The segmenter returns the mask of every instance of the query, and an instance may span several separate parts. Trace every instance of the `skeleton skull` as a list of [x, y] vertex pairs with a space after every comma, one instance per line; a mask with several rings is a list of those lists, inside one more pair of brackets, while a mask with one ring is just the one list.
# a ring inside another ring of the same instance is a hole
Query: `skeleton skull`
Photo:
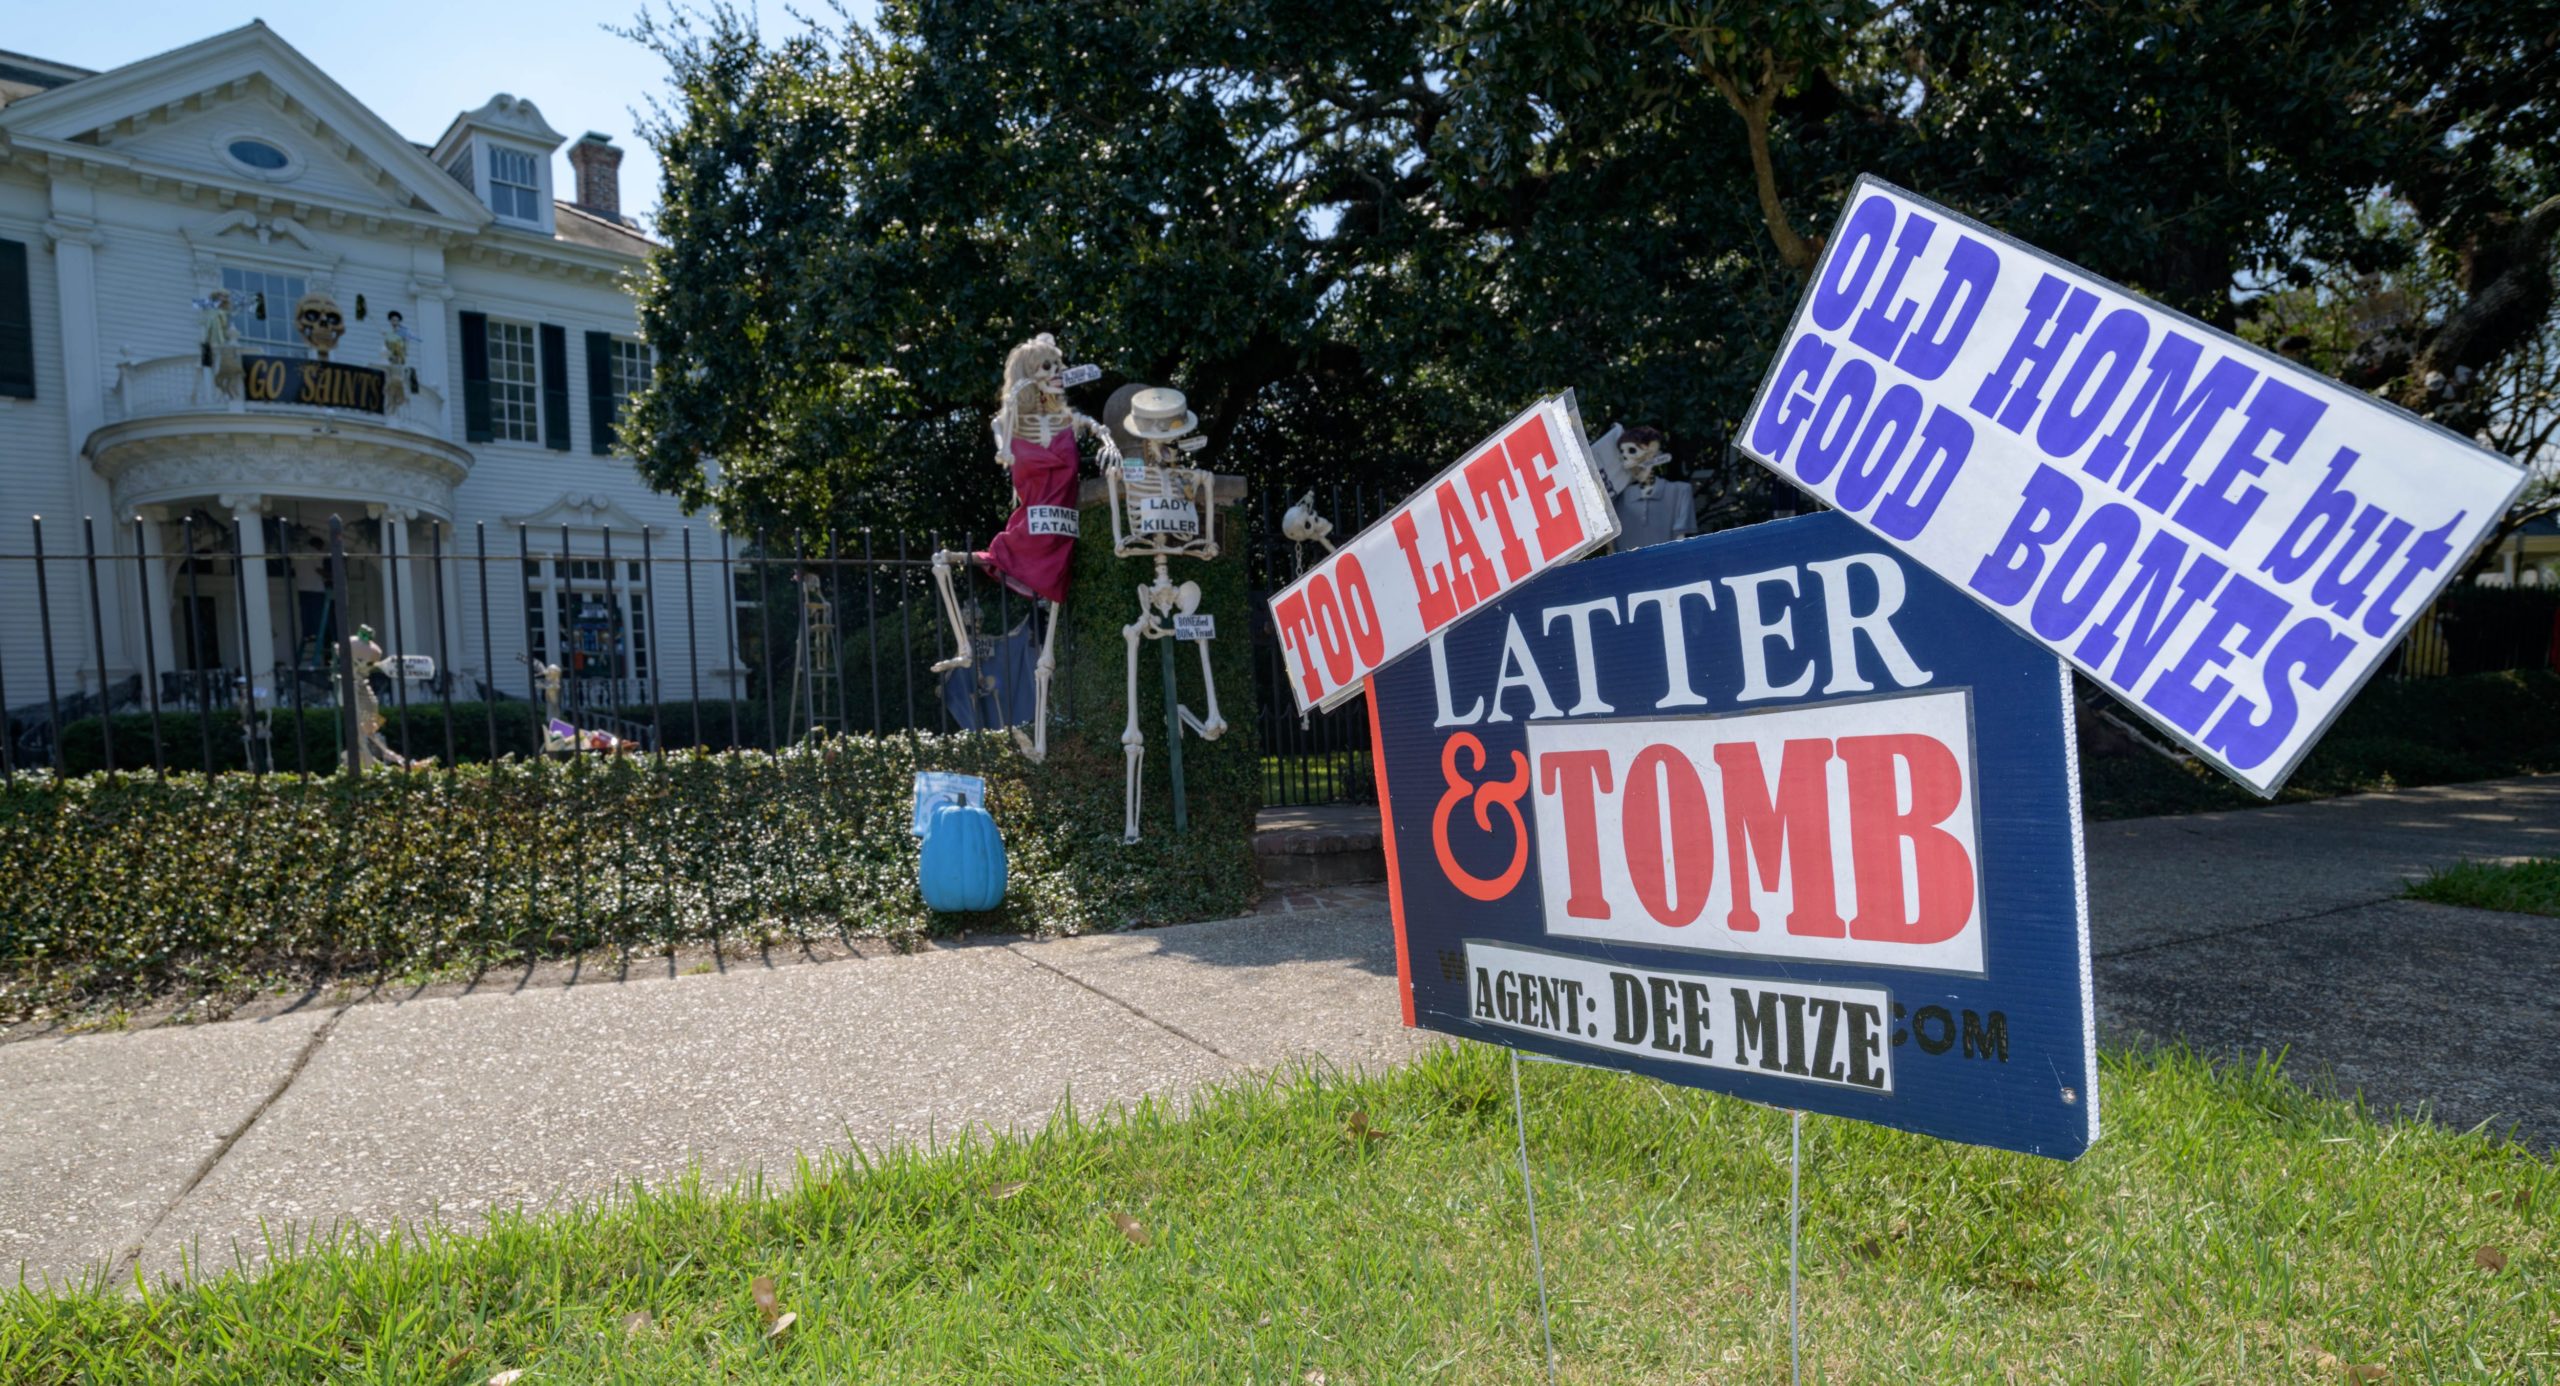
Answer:
[[1662, 456], [1663, 446], [1659, 432], [1650, 428], [1629, 429], [1617, 444], [1621, 461], [1632, 484], [1639, 486], [1650, 486], [1657, 471], [1668, 463], [1668, 459]]
[[297, 333], [312, 347], [319, 358], [325, 361], [344, 333], [344, 317], [338, 304], [324, 293], [312, 292], [297, 301], [294, 320]]

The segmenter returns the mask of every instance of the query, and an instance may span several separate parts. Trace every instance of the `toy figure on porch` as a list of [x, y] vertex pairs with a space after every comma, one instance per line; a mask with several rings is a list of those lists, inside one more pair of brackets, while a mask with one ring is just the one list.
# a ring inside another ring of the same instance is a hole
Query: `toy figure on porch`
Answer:
[[563, 670], [555, 663], [542, 663], [536, 671], [542, 688], [545, 710], [542, 747], [546, 753], [567, 754], [582, 752], [605, 754], [623, 754], [643, 749], [639, 743], [616, 736], [613, 732], [600, 728], [581, 728], [565, 719], [562, 709]]
[[211, 372], [213, 390], [227, 398], [240, 398], [244, 379], [237, 328], [232, 319], [234, 308], [232, 297], [227, 290], [217, 289], [192, 301], [199, 313], [200, 327], [200, 365]]
[[355, 707], [357, 759], [361, 765], [385, 764], [398, 768], [416, 769], [431, 766], [433, 757], [409, 759], [394, 751], [382, 734], [383, 716], [370, 680], [388, 659], [369, 624], [361, 624], [347, 640], [354, 674], [353, 687], [349, 692]]
[[1034, 674], [1035, 700], [1031, 733], [1012, 728], [1019, 749], [1034, 762], [1045, 759], [1048, 690], [1054, 672], [1057, 629], [1069, 583], [1078, 533], [1079, 437], [1094, 436], [1107, 466], [1118, 461], [1118, 450], [1107, 430], [1069, 405], [1063, 394], [1071, 375], [1084, 375], [1090, 367], [1069, 372], [1053, 336], [1044, 332], [1014, 347], [1006, 359], [1002, 387], [991, 427], [997, 463], [1007, 469], [1018, 501], [1006, 524], [982, 552], [940, 550], [933, 558], [934, 578], [958, 648], [955, 655], [931, 666], [937, 674], [974, 665], [974, 639], [954, 591], [953, 572], [975, 565], [1018, 594], [1048, 605], [1048, 626]]
[[1218, 554], [1212, 474], [1184, 463], [1206, 440], [1192, 435], [1199, 421], [1180, 391], [1159, 387], [1137, 389], [1105, 410], [1116, 430], [1138, 445], [1138, 455], [1106, 470], [1116, 556], [1153, 558], [1154, 580], [1137, 586], [1138, 619], [1125, 627], [1127, 718], [1121, 740], [1125, 750], [1124, 844], [1139, 840], [1139, 802], [1145, 742], [1138, 720], [1137, 667], [1143, 641], [1188, 641], [1197, 646], [1202, 670], [1207, 715], [1199, 716], [1176, 698], [1171, 644], [1161, 645], [1176, 828], [1186, 825], [1179, 739], [1185, 729], [1205, 740], [1216, 740], [1228, 730], [1217, 703], [1209, 644], [1215, 633], [1212, 616], [1198, 612], [1202, 593], [1197, 581], [1172, 582], [1170, 558], [1214, 559]]
[[394, 309], [386, 314], [383, 343], [386, 364], [384, 397], [386, 412], [396, 414], [404, 408], [410, 393], [416, 388], [415, 369], [409, 364], [408, 353], [418, 336], [406, 326], [402, 313]]

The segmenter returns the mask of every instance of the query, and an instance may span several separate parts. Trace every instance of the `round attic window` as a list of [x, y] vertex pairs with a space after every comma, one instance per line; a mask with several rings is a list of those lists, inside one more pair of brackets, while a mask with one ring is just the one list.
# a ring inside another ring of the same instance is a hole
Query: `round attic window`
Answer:
[[274, 182], [289, 181], [302, 171], [303, 161], [289, 149], [262, 134], [249, 131], [237, 131], [215, 137], [212, 142], [214, 151], [233, 169], [259, 179]]
[[226, 150], [234, 160], [259, 170], [273, 172], [289, 167], [290, 159], [283, 150], [265, 141], [253, 139], [238, 139], [229, 143]]

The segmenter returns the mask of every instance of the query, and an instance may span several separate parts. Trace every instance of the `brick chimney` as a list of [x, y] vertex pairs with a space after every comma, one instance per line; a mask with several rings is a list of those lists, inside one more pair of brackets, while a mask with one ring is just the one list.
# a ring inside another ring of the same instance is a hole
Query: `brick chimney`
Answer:
[[618, 169], [624, 153], [612, 144], [606, 135], [590, 131], [570, 146], [568, 158], [576, 173], [576, 196], [573, 205], [609, 220], [620, 222]]

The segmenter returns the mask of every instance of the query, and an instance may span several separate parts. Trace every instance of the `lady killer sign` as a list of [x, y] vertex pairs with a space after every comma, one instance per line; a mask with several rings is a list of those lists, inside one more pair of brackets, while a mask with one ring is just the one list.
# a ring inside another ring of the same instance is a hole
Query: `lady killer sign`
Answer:
[[1501, 595], [1371, 681], [1371, 713], [1387, 827], [1400, 981], [1408, 1023], [1795, 1107], [2060, 1158], [2074, 1158], [2097, 1134], [2094, 1039], [2068, 676], [2062, 662], [1848, 519], [1827, 513], [1571, 565]]

